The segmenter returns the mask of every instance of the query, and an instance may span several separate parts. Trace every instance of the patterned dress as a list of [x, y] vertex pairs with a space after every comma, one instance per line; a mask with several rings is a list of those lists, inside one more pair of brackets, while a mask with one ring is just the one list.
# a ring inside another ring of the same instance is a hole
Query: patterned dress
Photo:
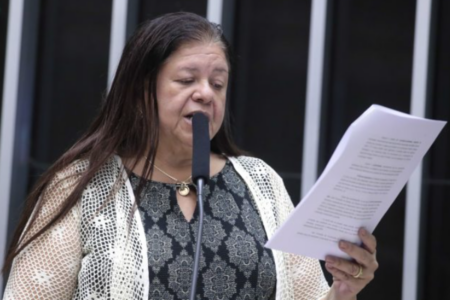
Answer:
[[[276, 273], [272, 251], [263, 247], [267, 239], [261, 219], [245, 184], [228, 160], [225, 167], [209, 181], [204, 190], [204, 221], [202, 251], [198, 278], [197, 299], [223, 300], [228, 299], [246, 300], [255, 299], [275, 299]], [[175, 184], [146, 181], [139, 208], [147, 238], [150, 281], [149, 299], [167, 300], [172, 299], [189, 299], [194, 252], [198, 227], [198, 204], [191, 221], [186, 220], [177, 203]], [[140, 178], [131, 173], [131, 185], [136, 192]]]

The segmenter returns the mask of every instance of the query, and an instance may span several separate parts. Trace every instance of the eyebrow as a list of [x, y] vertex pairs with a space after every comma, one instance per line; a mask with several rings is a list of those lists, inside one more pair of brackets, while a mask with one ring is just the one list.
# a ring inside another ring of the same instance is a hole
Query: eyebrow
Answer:
[[[178, 70], [182, 71], [185, 70], [191, 72], [197, 72], [198, 70], [198, 68], [194, 67], [182, 67]], [[213, 69], [213, 72], [222, 73], [228, 73], [229, 71], [227, 69], [220, 67]]]

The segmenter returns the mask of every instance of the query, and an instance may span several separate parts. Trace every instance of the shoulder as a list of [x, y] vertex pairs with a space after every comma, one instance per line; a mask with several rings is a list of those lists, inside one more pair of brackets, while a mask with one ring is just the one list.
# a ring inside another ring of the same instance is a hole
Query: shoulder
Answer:
[[266, 230], [269, 232], [273, 233], [276, 227], [281, 224], [293, 208], [292, 202], [286, 189], [282, 179], [274, 170], [274, 169], [262, 160], [257, 158], [245, 156], [238, 157], [229, 157], [237, 173], [239, 174], [246, 184], [261, 214], [261, 216], [271, 224]]
[[[90, 160], [86, 158], [78, 159], [69, 164], [62, 170], [56, 173], [55, 179], [64, 179], [73, 176], [81, 176], [84, 172], [88, 171], [91, 164]], [[109, 175], [109, 173], [117, 173], [123, 167], [122, 162], [119, 156], [115, 155], [109, 158], [98, 170], [93, 177]]]
[[[77, 185], [84, 174], [89, 171], [91, 161], [86, 158], [78, 159], [70, 163], [62, 169], [56, 172], [51, 178], [48, 183], [44, 193], [64, 192], [66, 194], [71, 192]], [[101, 166], [91, 178], [86, 187], [87, 188], [92, 185], [95, 185], [99, 183], [103, 183], [106, 181], [114, 181], [118, 176], [122, 166], [120, 158], [117, 156], [112, 156]]]
[[82, 175], [87, 169], [89, 165], [88, 161], [84, 159], [79, 159], [81, 160], [76, 160], [70, 163], [66, 166], [60, 170], [55, 173], [54, 174], [49, 181], [45, 192], [54, 192], [56, 188], [56, 190], [72, 190]]
[[[118, 203], [124, 203], [129, 199], [130, 195], [128, 192], [126, 184], [126, 172], [124, 172], [124, 167], [119, 156], [112, 156], [99, 166], [94, 166], [92, 159], [83, 159], [75, 161], [65, 169], [66, 174], [75, 174], [80, 176], [74, 176], [74, 178], [78, 177], [78, 181], [74, 185], [77, 189], [77, 195], [79, 207], [81, 215], [81, 220], [85, 220], [88, 222], [84, 225], [91, 224], [99, 212], [110, 214]], [[74, 181], [69, 180], [63, 180], [69, 183]]]
[[240, 156], [236, 157], [227, 157], [232, 163], [236, 170], [240, 173], [245, 173], [249, 175], [253, 179], [264, 177], [272, 180], [278, 182], [282, 179], [275, 170], [263, 160], [255, 157], [247, 156]]
[[260, 171], [270, 173], [275, 173], [276, 175], [276, 171], [269, 165], [266, 162], [259, 158], [248, 156], [239, 156], [237, 157], [228, 157], [229, 160], [234, 164], [242, 166], [245, 170], [249, 172], [253, 172]]

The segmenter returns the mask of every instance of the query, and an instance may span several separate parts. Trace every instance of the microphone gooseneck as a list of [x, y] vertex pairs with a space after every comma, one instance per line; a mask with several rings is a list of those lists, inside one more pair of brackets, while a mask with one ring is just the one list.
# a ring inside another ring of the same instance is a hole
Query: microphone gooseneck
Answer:
[[203, 113], [195, 113], [192, 119], [193, 141], [192, 177], [193, 180], [197, 187], [197, 202], [199, 206], [199, 225], [196, 246], [194, 264], [192, 275], [192, 280], [190, 294], [190, 299], [195, 300], [196, 291], [200, 256], [203, 224], [203, 187], [205, 183], [207, 183], [210, 177], [210, 148], [209, 125], [208, 119]]

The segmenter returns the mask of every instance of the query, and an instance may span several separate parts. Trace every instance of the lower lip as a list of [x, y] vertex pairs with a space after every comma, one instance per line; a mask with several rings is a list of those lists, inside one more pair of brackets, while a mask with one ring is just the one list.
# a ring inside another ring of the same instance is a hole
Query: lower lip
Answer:
[[191, 125], [192, 125], [192, 118], [189, 118], [185, 117], [185, 119], [184, 117], [185, 121]]
[[190, 118], [184, 117], [184, 120], [191, 125], [192, 125], [192, 119], [194, 118]]

